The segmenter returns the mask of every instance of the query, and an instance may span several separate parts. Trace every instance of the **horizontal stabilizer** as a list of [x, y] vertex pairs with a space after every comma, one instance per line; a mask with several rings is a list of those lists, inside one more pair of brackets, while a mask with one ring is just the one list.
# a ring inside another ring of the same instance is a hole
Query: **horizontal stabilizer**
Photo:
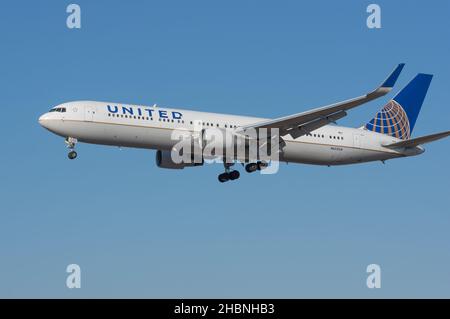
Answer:
[[418, 146], [427, 143], [441, 139], [446, 137], [450, 135], [450, 131], [445, 131], [447, 132], [443, 132], [411, 139], [402, 141], [395, 143], [384, 145], [382, 146], [389, 148], [409, 148]]

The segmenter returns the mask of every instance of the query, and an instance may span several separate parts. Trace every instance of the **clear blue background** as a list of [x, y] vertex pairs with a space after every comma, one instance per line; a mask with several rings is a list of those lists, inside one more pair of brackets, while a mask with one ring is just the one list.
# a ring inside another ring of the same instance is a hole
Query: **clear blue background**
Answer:
[[[417, 136], [450, 129], [450, 106], [448, 100], [450, 77], [450, 1], [382, 1], [382, 30], [371, 30], [366, 27], [368, 1], [80, 1], [83, 28], [73, 31], [66, 27], [68, 1], [2, 1], [0, 13], [0, 89], [1, 105], [0, 228], [0, 297], [384, 297], [450, 297], [449, 139], [428, 145], [426, 153], [418, 157], [344, 167], [318, 167], [303, 165], [283, 165], [277, 175], [243, 174], [239, 181], [220, 184], [215, 176], [223, 169], [219, 164], [173, 172], [156, 168], [152, 151], [79, 144], [79, 159], [69, 162], [63, 140], [38, 126], [37, 117], [53, 106], [66, 101], [87, 99], [189, 108], [197, 110], [271, 117], [283, 116], [363, 94], [380, 83], [398, 62], [407, 63], [395, 90], [404, 85], [419, 71], [436, 74], [413, 133]], [[356, 127], [370, 119], [389, 97], [355, 109], [338, 124]], [[374, 262], [382, 266], [382, 289], [371, 290], [366, 287], [366, 266]], [[82, 289], [68, 290], [65, 285], [67, 264], [78, 263], [82, 270]]]

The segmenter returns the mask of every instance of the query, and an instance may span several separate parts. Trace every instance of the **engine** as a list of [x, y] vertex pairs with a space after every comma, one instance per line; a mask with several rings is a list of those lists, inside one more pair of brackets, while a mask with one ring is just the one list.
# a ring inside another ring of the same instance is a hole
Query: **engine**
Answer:
[[172, 161], [171, 155], [171, 151], [164, 151], [158, 150], [156, 153], [156, 164], [159, 168], [174, 169], [182, 169], [186, 167], [199, 166], [203, 165], [203, 161], [200, 163], [194, 163], [193, 161], [190, 163], [176, 163]]

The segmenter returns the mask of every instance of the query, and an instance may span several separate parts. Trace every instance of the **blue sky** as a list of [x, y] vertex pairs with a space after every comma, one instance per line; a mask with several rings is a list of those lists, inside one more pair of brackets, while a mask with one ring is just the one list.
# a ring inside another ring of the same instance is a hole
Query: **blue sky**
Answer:
[[[398, 62], [407, 63], [396, 87], [397, 91], [419, 72], [431, 73], [435, 76], [412, 135], [419, 136], [449, 129], [450, 109], [448, 105], [450, 2], [377, 1], [382, 10], [382, 29], [372, 31], [366, 27], [368, 1], [109, 1], [76, 1], [82, 9], [82, 29], [70, 31], [65, 24], [69, 1], [4, 1], [0, 13], [0, 95], [2, 102], [2, 164], [0, 168], [0, 297], [288, 297], [450, 297], [450, 210], [448, 205], [450, 172], [448, 165], [450, 139], [429, 144], [421, 157], [343, 167], [318, 167], [303, 165], [283, 165], [276, 175], [243, 175], [239, 181], [219, 184], [216, 177], [222, 169], [219, 164], [179, 171], [160, 170], [154, 164], [155, 151], [79, 145], [77, 161], [68, 161], [63, 140], [40, 128], [37, 117], [56, 104], [72, 100], [87, 99], [189, 108], [198, 110], [270, 117], [283, 116], [360, 95], [377, 86]], [[340, 124], [357, 127], [371, 118], [393, 94], [352, 111]], [[82, 289], [68, 290], [65, 285], [67, 264], [78, 263], [82, 270]], [[366, 267], [373, 262], [382, 268], [382, 289], [371, 290], [366, 287]]]

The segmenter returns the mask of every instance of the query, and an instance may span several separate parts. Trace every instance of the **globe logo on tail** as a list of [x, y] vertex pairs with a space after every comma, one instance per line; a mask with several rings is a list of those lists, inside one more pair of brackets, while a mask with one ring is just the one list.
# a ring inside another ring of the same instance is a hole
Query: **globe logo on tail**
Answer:
[[382, 110], [378, 112], [374, 118], [368, 123], [364, 126], [367, 130], [380, 133], [389, 135], [397, 138], [404, 139], [409, 139], [411, 133], [409, 120], [407, 115], [401, 105], [394, 100], [390, 100], [389, 103], [384, 106]]

